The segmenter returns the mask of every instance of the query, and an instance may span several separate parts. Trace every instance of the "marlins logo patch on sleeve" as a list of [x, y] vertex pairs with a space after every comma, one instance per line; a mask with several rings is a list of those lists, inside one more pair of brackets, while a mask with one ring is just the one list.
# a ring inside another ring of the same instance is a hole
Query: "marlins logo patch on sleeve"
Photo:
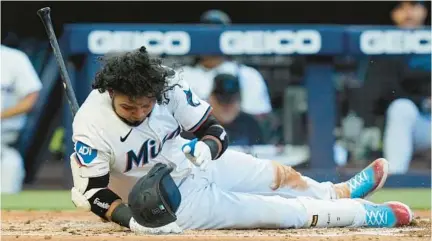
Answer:
[[183, 90], [184, 94], [185, 93], [188, 104], [194, 107], [196, 107], [200, 105], [201, 104], [198, 100], [194, 100], [194, 95], [190, 89], [190, 88], [187, 90]]
[[77, 154], [79, 161], [83, 164], [89, 164], [96, 158], [97, 154], [97, 150], [92, 148], [84, 143], [83, 143], [79, 141], [75, 143], [75, 151]]

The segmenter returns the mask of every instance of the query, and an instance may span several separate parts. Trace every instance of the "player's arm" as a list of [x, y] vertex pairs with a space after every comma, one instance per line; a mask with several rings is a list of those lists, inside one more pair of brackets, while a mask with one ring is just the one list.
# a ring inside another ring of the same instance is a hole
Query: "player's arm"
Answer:
[[197, 97], [185, 81], [179, 81], [177, 86], [169, 93], [170, 102], [168, 104], [168, 108], [185, 131], [194, 133], [197, 138], [182, 146], [182, 150], [190, 161], [203, 169], [205, 168], [208, 161], [217, 159], [223, 154], [228, 147], [229, 140], [225, 129], [211, 115], [212, 107], [206, 102]]
[[227, 149], [229, 141], [228, 136], [225, 130], [211, 114], [212, 109], [210, 105], [206, 102], [197, 97], [185, 81], [180, 81], [176, 87], [169, 93], [170, 102], [168, 103], [168, 107], [172, 112], [177, 121], [180, 123], [185, 131], [193, 133], [198, 139], [195, 139], [189, 143], [191, 151], [198, 151], [195, 145], [203, 147], [205, 149], [209, 148], [209, 157], [205, 157], [213, 160], [219, 158], [224, 152]]
[[29, 94], [22, 99], [15, 105], [2, 111], [0, 115], [1, 119], [5, 119], [13, 117], [18, 115], [23, 114], [30, 112], [37, 100], [39, 92], [37, 91]]
[[15, 78], [15, 88], [17, 88], [16, 94], [18, 95], [19, 101], [16, 105], [10, 107], [3, 110], [0, 115], [1, 119], [10, 118], [22, 114], [28, 113], [33, 107], [36, 102], [38, 97], [39, 91], [42, 87], [41, 82], [36, 72], [27, 55], [22, 52], [18, 52], [16, 57], [16, 61], [19, 61], [17, 68], [10, 71], [14, 71], [13, 75]]
[[[92, 212], [103, 219], [111, 221], [129, 229], [138, 234], [153, 234], [176, 233], [182, 233], [181, 228], [175, 223], [169, 220], [157, 220], [166, 223], [164, 226], [159, 226], [151, 228], [143, 225], [135, 220], [132, 209], [127, 204], [123, 203], [121, 199], [118, 195], [108, 188], [109, 180], [109, 164], [108, 155], [105, 153], [79, 141], [75, 144], [75, 152], [71, 156], [71, 163], [74, 185], [71, 191], [73, 203], [78, 207]], [[147, 207], [153, 203], [159, 206], [160, 202], [160, 197], [152, 197], [153, 201], [149, 198], [144, 201], [149, 202], [146, 207], [146, 203], [138, 203], [138, 205], [148, 212], [149, 208], [153, 210], [153, 206]], [[141, 185], [143, 181], [140, 183], [141, 178], [138, 182], [138, 187], [134, 195], [138, 195], [142, 191], [150, 191], [146, 189], [142, 190], [139, 188], [146, 185]], [[156, 187], [151, 182], [150, 188]]]
[[73, 203], [78, 207], [92, 212], [98, 216], [105, 220], [114, 222], [124, 227], [130, 228], [130, 221], [132, 217], [132, 213], [129, 207], [123, 203], [120, 197], [114, 192], [108, 188], [109, 180], [109, 154], [103, 151], [97, 149], [81, 141], [77, 141], [75, 144], [75, 151], [71, 156], [71, 166], [73, 177], [74, 186], [71, 191]]
[[218, 158], [224, 153], [228, 146], [229, 141], [228, 136], [224, 128], [216, 119], [213, 115], [210, 115], [202, 124], [199, 128], [192, 132], [197, 138], [208, 146], [210, 150], [212, 161]]

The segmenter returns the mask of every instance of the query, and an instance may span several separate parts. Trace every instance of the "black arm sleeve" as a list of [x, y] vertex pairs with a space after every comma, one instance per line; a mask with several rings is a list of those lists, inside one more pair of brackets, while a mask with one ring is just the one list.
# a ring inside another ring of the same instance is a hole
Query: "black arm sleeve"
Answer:
[[133, 216], [130, 207], [123, 203], [119, 205], [113, 210], [111, 217], [112, 221], [124, 227], [130, 228], [130, 221]]
[[211, 151], [212, 157], [213, 160], [218, 158], [224, 153], [228, 146], [229, 138], [225, 130], [218, 122], [213, 115], [210, 115], [206, 121], [193, 133], [197, 138], [201, 140], [204, 136], [211, 136], [215, 138], [209, 139], [205, 139], [204, 141], [209, 147]]

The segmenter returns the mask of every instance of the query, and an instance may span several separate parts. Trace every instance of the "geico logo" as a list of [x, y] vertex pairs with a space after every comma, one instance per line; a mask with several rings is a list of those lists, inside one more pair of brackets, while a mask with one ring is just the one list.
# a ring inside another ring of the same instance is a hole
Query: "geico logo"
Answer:
[[303, 54], [313, 54], [319, 52], [321, 48], [321, 36], [319, 32], [314, 30], [300, 30], [296, 31], [282, 30], [277, 31], [226, 31], [221, 34], [219, 43], [221, 51], [225, 54], [290, 54], [294, 53]]
[[166, 32], [154, 31], [143, 31], [145, 32], [137, 31], [133, 32], [129, 31], [92, 31], [88, 36], [88, 49], [95, 54], [104, 54], [113, 51], [130, 51], [138, 48], [142, 46], [146, 47], [148, 52], [152, 54], [159, 54], [182, 55], [187, 54], [190, 50], [190, 37], [187, 32], [179, 31], [170, 31]]
[[431, 53], [431, 32], [426, 30], [407, 31], [397, 30], [389, 30], [385, 31], [377, 30], [369, 30], [361, 33], [360, 38], [360, 48], [363, 53], [368, 54], [407, 54], [411, 53], [418, 54], [426, 54]]

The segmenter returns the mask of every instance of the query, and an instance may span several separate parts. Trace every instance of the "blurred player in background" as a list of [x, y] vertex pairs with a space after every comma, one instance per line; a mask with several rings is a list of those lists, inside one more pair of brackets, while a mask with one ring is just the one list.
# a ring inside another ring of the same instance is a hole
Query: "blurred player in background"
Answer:
[[240, 85], [237, 77], [229, 74], [219, 74], [214, 79], [214, 88], [211, 95], [210, 94], [209, 103], [213, 109], [213, 114], [218, 121], [223, 125], [230, 139], [230, 145], [239, 145], [246, 146], [263, 144], [263, 137], [261, 128], [259, 124], [252, 115], [244, 112], [241, 109]]
[[[431, 120], [430, 116], [431, 100], [431, 55], [407, 55], [405, 56], [379, 57], [373, 57], [370, 61], [364, 85], [364, 91], [368, 93], [363, 95], [365, 129], [363, 136], [380, 138], [379, 129], [376, 125], [376, 113], [386, 110], [383, 143], [384, 156], [390, 163], [390, 173], [403, 173], [407, 172], [414, 154], [423, 151], [430, 154], [431, 138]], [[391, 12], [391, 18], [397, 27], [410, 29], [424, 26], [428, 11], [423, 2], [417, 1], [398, 2]]]
[[[213, 108], [212, 113], [217, 120], [223, 125], [229, 137], [230, 146], [250, 146], [263, 144], [263, 136], [262, 129], [258, 122], [253, 115], [243, 112], [241, 108], [240, 84], [237, 76], [229, 74], [218, 74], [214, 79], [214, 86], [209, 98], [208, 101]], [[195, 138], [193, 134], [189, 132], [182, 132], [182, 138], [191, 139]]]
[[[183, 74], [191, 87], [198, 96], [206, 101], [210, 97], [214, 83], [214, 77], [220, 73], [226, 73], [234, 75], [238, 77], [240, 83], [241, 103], [241, 108], [243, 112], [257, 116], [267, 114], [272, 111], [271, 103], [267, 87], [262, 75], [255, 69], [251, 67], [231, 61], [224, 56], [199, 56], [196, 65], [183, 67]], [[229, 25], [231, 21], [230, 17], [224, 12], [217, 10], [210, 10], [201, 15], [201, 23], [205, 24], [224, 25]]]
[[21, 130], [26, 122], [26, 114], [31, 111], [33, 106], [37, 100], [39, 91], [42, 87], [41, 82], [29, 58], [24, 52], [1, 45], [1, 139], [1, 193], [15, 193], [20, 192], [25, 174], [22, 157], [15, 147], [13, 146], [17, 140]]

